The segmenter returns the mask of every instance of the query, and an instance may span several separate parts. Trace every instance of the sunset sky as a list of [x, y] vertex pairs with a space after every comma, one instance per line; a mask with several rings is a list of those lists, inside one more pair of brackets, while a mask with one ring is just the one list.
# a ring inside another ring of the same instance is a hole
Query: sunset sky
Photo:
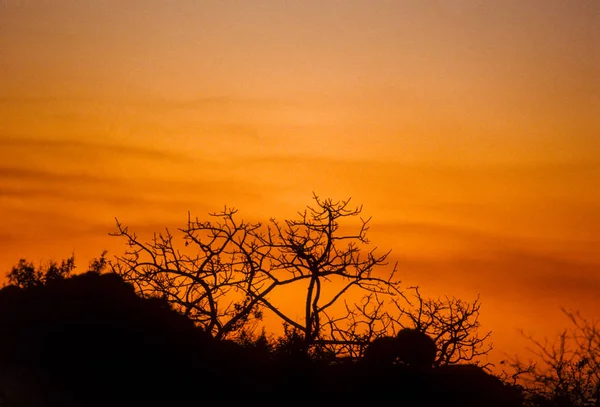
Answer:
[[6, 271], [22, 257], [38, 262], [75, 255], [81, 267], [106, 248], [111, 256], [123, 252], [125, 242], [111, 236], [115, 217], [141, 234], [184, 226], [189, 211], [200, 217], [230, 204], [248, 219], [291, 216], [311, 202], [312, 193], [335, 199], [351, 198], [372, 218], [371, 241], [382, 249], [391, 249], [403, 279], [433, 295], [455, 295], [470, 301], [481, 293], [484, 328], [492, 329], [497, 350], [511, 349], [519, 327], [538, 335], [551, 335], [567, 323], [559, 309], [563, 305], [595, 318], [600, 310], [600, 4], [598, 0], [409, 1], [305, 0], [301, 1], [0, 0], [0, 269]]

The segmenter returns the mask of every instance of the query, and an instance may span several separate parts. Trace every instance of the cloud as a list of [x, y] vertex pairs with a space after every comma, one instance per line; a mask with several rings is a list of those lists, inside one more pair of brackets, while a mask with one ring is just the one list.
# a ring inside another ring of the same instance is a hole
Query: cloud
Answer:
[[162, 160], [182, 162], [192, 162], [191, 157], [170, 151], [127, 145], [105, 144], [96, 142], [77, 140], [65, 140], [15, 137], [4, 137], [0, 139], [0, 148], [19, 147], [34, 149], [80, 149], [101, 154], [113, 155], [115, 154], [154, 160]]
[[[0, 166], [0, 176], [5, 182], [11, 179], [18, 181], [34, 181], [44, 183], [94, 183], [113, 184], [118, 181], [114, 179], [103, 178], [87, 174], [75, 173], [60, 173], [51, 171], [47, 171], [35, 169], [22, 168], [5, 166]], [[17, 188], [13, 188], [12, 192], [15, 193]], [[9, 193], [8, 189], [3, 189]], [[2, 187], [2, 183], [0, 183], [0, 187]]]
[[[432, 243], [430, 254], [422, 253], [415, 255], [410, 252], [402, 252], [394, 248], [390, 256], [390, 261], [399, 263], [400, 276], [404, 275], [411, 283], [419, 285], [466, 289], [492, 296], [501, 296], [515, 300], [519, 298], [530, 302], [536, 299], [573, 301], [580, 297], [597, 298], [600, 292], [600, 275], [596, 272], [600, 266], [600, 256], [585, 258], [569, 258], [559, 255], [553, 248], [554, 242], [548, 241], [545, 248], [541, 239], [533, 246], [531, 241], [514, 236], [496, 234], [480, 230], [430, 223], [389, 223], [373, 227], [382, 234], [405, 235], [407, 242], [418, 235], [424, 240], [430, 239]], [[437, 243], [442, 242], [456, 242], [460, 243], [460, 250], [441, 253]]]
[[109, 177], [72, 173], [59, 173], [52, 171], [6, 167], [0, 167], [0, 197], [23, 199], [29, 202], [36, 202], [54, 200], [84, 203], [102, 203], [117, 207], [128, 206], [135, 206], [146, 209], [153, 207], [179, 207], [187, 205], [196, 207], [198, 202], [208, 203], [216, 197], [225, 197], [229, 195], [237, 197], [244, 196], [249, 199], [258, 199], [258, 188], [246, 182], [223, 179], [191, 179], [187, 180], [175, 179], [164, 182], [153, 178], [143, 179], [132, 179]]
[[404, 234], [406, 233], [413, 234], [424, 234], [430, 236], [437, 236], [447, 238], [474, 240], [496, 241], [501, 237], [497, 235], [477, 229], [466, 227], [444, 224], [429, 222], [381, 222], [374, 226], [381, 232]]
[[[94, 189], [72, 188], [68, 189], [53, 187], [31, 186], [26, 187], [20, 186], [9, 186], [0, 184], [0, 197], [11, 198], [28, 201], [34, 200], [39, 202], [44, 200], [47, 202], [53, 200], [76, 202], [80, 204], [100, 203], [112, 206], [121, 207], [147, 207], [158, 204], [157, 202], [147, 197], [136, 195], [132, 195], [118, 194], [116, 188], [110, 189]], [[106, 186], [115, 185], [106, 180], [96, 180]], [[44, 174], [44, 176], [34, 178], [38, 181], [44, 178], [57, 179]], [[74, 177], [64, 176], [58, 179], [71, 179]], [[163, 202], [167, 206], [170, 202]]]

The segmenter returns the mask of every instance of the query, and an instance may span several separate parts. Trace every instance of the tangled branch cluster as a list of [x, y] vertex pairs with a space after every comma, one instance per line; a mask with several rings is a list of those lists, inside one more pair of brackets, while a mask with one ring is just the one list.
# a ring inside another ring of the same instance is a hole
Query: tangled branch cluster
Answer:
[[[135, 287], [142, 296], [161, 297], [216, 338], [235, 338], [247, 334], [248, 327], [260, 322], [265, 311], [277, 316], [304, 352], [315, 351], [341, 356], [360, 357], [367, 343], [378, 337], [392, 335], [404, 327], [419, 329], [434, 338], [440, 350], [435, 364], [449, 364], [464, 360], [470, 361], [489, 352], [488, 333], [478, 337], [479, 298], [472, 305], [453, 298], [437, 299], [423, 299], [417, 288], [412, 288], [414, 299], [407, 297], [397, 276], [396, 265], [379, 271], [387, 265], [389, 252], [379, 253], [377, 248], [369, 248], [368, 232], [370, 219], [361, 218], [362, 207], [350, 207], [350, 200], [334, 201], [314, 196], [315, 206], [309, 206], [294, 219], [281, 221], [272, 218], [267, 224], [246, 222], [237, 218], [237, 210], [226, 207], [223, 211], [210, 214], [212, 220], [204, 221], [189, 216], [186, 227], [178, 230], [183, 234], [183, 248], [177, 248], [170, 230], [156, 234], [150, 242], [145, 242], [118, 221], [115, 236], [126, 237], [129, 249], [111, 265], [112, 269]], [[290, 287], [303, 292], [303, 301], [294, 313], [282, 311], [274, 299], [274, 294]], [[347, 219], [356, 230], [352, 233], [340, 234], [340, 222]]]

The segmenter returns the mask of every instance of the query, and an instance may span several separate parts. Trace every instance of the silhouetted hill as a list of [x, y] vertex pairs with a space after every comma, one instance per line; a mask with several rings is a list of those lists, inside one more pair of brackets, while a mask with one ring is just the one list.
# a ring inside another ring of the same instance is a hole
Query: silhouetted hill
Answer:
[[186, 318], [173, 311], [159, 299], [142, 299], [116, 275], [87, 273], [63, 280], [53, 281], [44, 286], [21, 289], [9, 286], [0, 291], [0, 365], [16, 370], [35, 373], [44, 391], [60, 389], [62, 394], [69, 394], [77, 405], [99, 405], [117, 400], [136, 402], [151, 401], [187, 393], [180, 390], [192, 386], [201, 390], [214, 387], [218, 377], [227, 377], [231, 371], [216, 350], [218, 344]]
[[[0, 393], [6, 406], [192, 405], [243, 403], [250, 405], [274, 405], [308, 403], [313, 405], [340, 404], [356, 405], [365, 402], [393, 402], [397, 405], [422, 406], [519, 406], [518, 396], [498, 380], [477, 367], [451, 366], [433, 369], [430, 364], [377, 364], [367, 360], [333, 364], [259, 347], [243, 347], [231, 341], [217, 341], [158, 299], [143, 299], [136, 295], [132, 287], [113, 274], [88, 273], [28, 288], [6, 287], [0, 290]], [[405, 348], [400, 355], [410, 361], [410, 352]]]

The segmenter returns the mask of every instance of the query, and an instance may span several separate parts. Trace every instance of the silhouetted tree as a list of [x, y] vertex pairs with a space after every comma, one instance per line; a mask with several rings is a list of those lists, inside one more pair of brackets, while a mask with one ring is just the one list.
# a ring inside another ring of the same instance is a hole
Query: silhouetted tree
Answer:
[[261, 319], [260, 304], [246, 292], [248, 286], [260, 283], [260, 272], [263, 267], [265, 249], [256, 237], [261, 224], [239, 221], [234, 217], [238, 210], [226, 208], [221, 212], [210, 214], [216, 221], [202, 221], [188, 217], [187, 227], [179, 230], [183, 233], [183, 251], [175, 247], [173, 235], [167, 230], [163, 233], [155, 234], [151, 242], [145, 243], [117, 221], [118, 232], [112, 235], [125, 237], [130, 249], [111, 266], [112, 270], [134, 286], [141, 296], [163, 298], [177, 310], [217, 338], [225, 337], [241, 329], [250, 319]]
[[[363, 293], [367, 302], [372, 294], [401, 297], [400, 283], [395, 277], [395, 267], [382, 278], [374, 273], [376, 268], [386, 264], [387, 253], [377, 255], [375, 249], [365, 252], [369, 220], [361, 220], [355, 233], [339, 234], [340, 221], [346, 218], [357, 218], [362, 211], [361, 207], [351, 208], [349, 200], [336, 202], [314, 196], [315, 205], [298, 214], [298, 219], [280, 221], [273, 219], [266, 225], [236, 220], [236, 210], [225, 208], [221, 213], [211, 214], [218, 221], [214, 222], [188, 219], [188, 225], [181, 230], [185, 246], [183, 250], [176, 248], [170, 231], [155, 235], [151, 243], [145, 243], [118, 222], [115, 235], [125, 237], [131, 249], [112, 266], [115, 272], [134, 285], [139, 294], [164, 298], [178, 310], [218, 338], [234, 335], [251, 320], [260, 319], [264, 310], [270, 311], [302, 335], [303, 352], [308, 352], [310, 347], [330, 341], [329, 331], [322, 329], [329, 310], [354, 288]], [[300, 316], [282, 312], [273, 300], [273, 293], [293, 286], [302, 287], [305, 293]]]
[[42, 285], [54, 280], [64, 279], [69, 276], [75, 267], [74, 255], [59, 264], [51, 260], [47, 265], [36, 268], [31, 262], [27, 262], [25, 259], [21, 259], [17, 265], [13, 267], [11, 271], [7, 275], [9, 283], [18, 287], [27, 288]]
[[525, 362], [517, 358], [505, 361], [504, 379], [523, 385], [528, 396], [528, 405], [538, 407], [577, 407], [600, 406], [600, 329], [597, 323], [588, 320], [576, 312], [570, 312], [562, 309], [572, 324], [570, 328], [565, 329], [556, 337], [552, 340], [538, 341], [531, 336], [523, 334], [532, 342], [534, 359]]
[[343, 350], [339, 352], [356, 358], [362, 355], [367, 344], [379, 337], [394, 336], [403, 329], [410, 328], [426, 334], [435, 342], [437, 352], [434, 362], [435, 366], [468, 362], [486, 365], [480, 358], [489, 353], [492, 347], [489, 341], [491, 332], [479, 333], [479, 318], [481, 303], [479, 298], [472, 302], [467, 302], [453, 297], [431, 298], [424, 298], [417, 287], [410, 287], [413, 295], [400, 298], [389, 298], [385, 301], [374, 294], [365, 301], [347, 304], [344, 318], [331, 317], [325, 324], [338, 348]]

